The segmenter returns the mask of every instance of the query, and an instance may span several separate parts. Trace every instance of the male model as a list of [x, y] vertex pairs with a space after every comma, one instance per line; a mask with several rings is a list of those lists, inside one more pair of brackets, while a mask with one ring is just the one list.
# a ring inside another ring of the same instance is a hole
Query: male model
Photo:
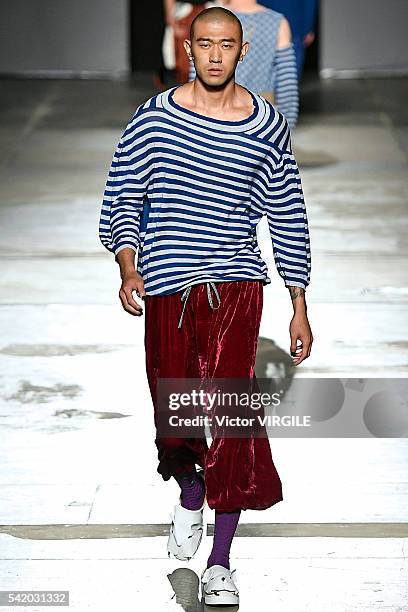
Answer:
[[[307, 316], [305, 290], [310, 281], [310, 249], [307, 217], [298, 168], [291, 149], [290, 130], [286, 118], [264, 98], [237, 84], [234, 79], [236, 64], [248, 51], [248, 43], [242, 41], [242, 24], [233, 13], [219, 6], [203, 10], [195, 19], [184, 49], [194, 60], [198, 77], [192, 82], [160, 92], [138, 107], [126, 128], [115, 151], [106, 186], [100, 219], [100, 238], [104, 246], [116, 256], [122, 280], [119, 296], [124, 309], [135, 316], [142, 316], [142, 306], [132, 295], [133, 290], [146, 303], [145, 329], [146, 370], [154, 407], [155, 425], [158, 421], [157, 383], [159, 379], [254, 379], [255, 359], [263, 301], [263, 286], [271, 282], [257, 242], [256, 227], [263, 215], [267, 216], [277, 269], [290, 293], [294, 311], [290, 326], [290, 349], [296, 366], [309, 356], [313, 339]], [[214, 435], [209, 449], [204, 435], [192, 438], [156, 436], [159, 464], [157, 470], [166, 481], [173, 476], [181, 486], [180, 503], [174, 507], [167, 548], [170, 555], [183, 560], [193, 557], [202, 539], [204, 503], [215, 510], [215, 531], [213, 547], [201, 577], [203, 598], [206, 604], [238, 604], [235, 570], [230, 571], [229, 551], [242, 509], [265, 509], [282, 500], [281, 482], [273, 462], [268, 438], [249, 435], [240, 439]], [[138, 251], [137, 271], [134, 261]]]

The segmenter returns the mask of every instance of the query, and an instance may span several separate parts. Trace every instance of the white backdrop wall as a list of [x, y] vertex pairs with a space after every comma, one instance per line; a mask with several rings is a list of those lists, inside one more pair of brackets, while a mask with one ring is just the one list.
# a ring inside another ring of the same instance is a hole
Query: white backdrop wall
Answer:
[[37, 74], [57, 72], [66, 73], [107, 73], [112, 75], [125, 73], [129, 70], [128, 43], [128, 0], [14, 0], [10, 1], [0, 0], [0, 72], [4, 74], [24, 72]]
[[408, 0], [320, 0], [320, 68], [323, 76], [337, 75], [351, 76], [355, 74], [408, 74], [408, 46], [407, 42], [408, 16]]

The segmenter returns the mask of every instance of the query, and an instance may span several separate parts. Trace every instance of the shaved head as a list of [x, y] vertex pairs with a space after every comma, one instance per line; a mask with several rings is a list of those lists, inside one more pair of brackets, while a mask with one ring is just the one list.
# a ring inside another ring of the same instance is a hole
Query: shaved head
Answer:
[[239, 36], [238, 42], [242, 45], [243, 33], [242, 26], [240, 21], [233, 12], [222, 7], [210, 7], [200, 12], [194, 19], [191, 24], [190, 31], [190, 40], [193, 42], [195, 26], [199, 23], [212, 23], [216, 22], [220, 23], [225, 22], [236, 25]]

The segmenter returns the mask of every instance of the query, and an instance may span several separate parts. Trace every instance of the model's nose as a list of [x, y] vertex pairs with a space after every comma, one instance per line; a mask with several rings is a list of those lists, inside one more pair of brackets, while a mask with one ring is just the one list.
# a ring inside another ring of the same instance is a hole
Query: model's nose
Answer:
[[211, 52], [210, 57], [210, 62], [220, 62], [221, 60], [221, 54], [220, 50], [216, 47], [214, 47]]

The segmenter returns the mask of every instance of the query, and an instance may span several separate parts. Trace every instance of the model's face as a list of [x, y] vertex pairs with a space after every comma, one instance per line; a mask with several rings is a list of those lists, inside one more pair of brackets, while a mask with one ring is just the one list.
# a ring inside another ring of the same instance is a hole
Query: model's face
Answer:
[[201, 20], [195, 26], [194, 36], [192, 41], [185, 40], [185, 45], [186, 51], [192, 55], [197, 76], [205, 83], [209, 85], [222, 85], [229, 80], [235, 72], [236, 66], [240, 58], [244, 56], [247, 51], [248, 43], [241, 44], [239, 27], [235, 23], [224, 20], [209, 21]]

